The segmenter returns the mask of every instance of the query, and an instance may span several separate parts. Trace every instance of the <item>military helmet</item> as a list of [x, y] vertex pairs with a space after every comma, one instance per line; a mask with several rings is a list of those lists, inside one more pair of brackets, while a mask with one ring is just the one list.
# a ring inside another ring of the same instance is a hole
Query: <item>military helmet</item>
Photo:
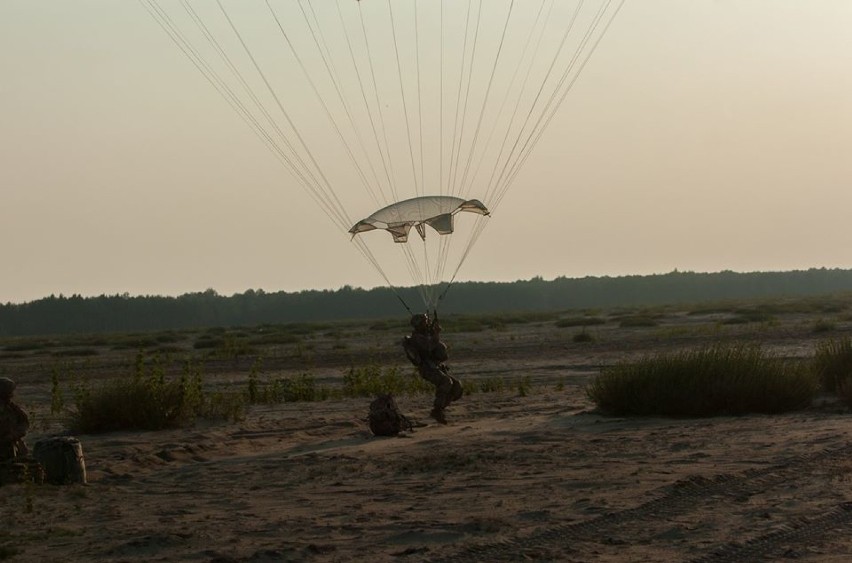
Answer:
[[410, 323], [413, 328], [418, 328], [427, 324], [428, 322], [428, 316], [424, 314], [416, 314], [411, 317]]
[[12, 380], [8, 378], [4, 377], [0, 377], [0, 396], [8, 397], [11, 396], [16, 387], [16, 383]]

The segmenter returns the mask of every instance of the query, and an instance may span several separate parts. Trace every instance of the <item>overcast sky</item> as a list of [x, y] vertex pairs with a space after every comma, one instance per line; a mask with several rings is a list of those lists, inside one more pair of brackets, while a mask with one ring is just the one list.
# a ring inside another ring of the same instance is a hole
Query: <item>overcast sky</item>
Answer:
[[[458, 279], [511, 281], [519, 279], [662, 273], [674, 270], [747, 271], [852, 266], [852, 2], [842, 0], [627, 0], [465, 263]], [[53, 294], [178, 294], [212, 288], [225, 295], [258, 287], [267, 291], [383, 285], [383, 280], [298, 183], [185, 58], [139, 2], [108, 0], [0, 0], [0, 247], [4, 265], [0, 279], [0, 302], [21, 302]], [[351, 217], [357, 220], [375, 209], [370, 200], [357, 204], [345, 199]], [[540, 5], [536, 0], [517, 0], [521, 8]], [[163, 6], [180, 6], [176, 0], [160, 0]]]

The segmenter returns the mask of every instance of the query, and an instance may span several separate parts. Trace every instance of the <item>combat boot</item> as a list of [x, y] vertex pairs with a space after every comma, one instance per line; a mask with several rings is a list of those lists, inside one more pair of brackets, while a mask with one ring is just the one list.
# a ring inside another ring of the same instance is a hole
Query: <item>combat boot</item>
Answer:
[[433, 408], [430, 414], [431, 418], [432, 418], [441, 424], [448, 424], [443, 409]]

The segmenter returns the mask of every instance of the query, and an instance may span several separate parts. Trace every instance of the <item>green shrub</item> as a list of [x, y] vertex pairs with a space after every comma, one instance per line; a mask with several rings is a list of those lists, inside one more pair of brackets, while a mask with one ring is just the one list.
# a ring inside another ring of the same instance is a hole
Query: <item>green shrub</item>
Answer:
[[158, 334], [155, 338], [158, 343], [165, 344], [172, 344], [184, 340], [186, 336], [170, 332], [166, 332], [164, 333]]
[[23, 340], [8, 344], [4, 347], [4, 351], [11, 352], [39, 351], [56, 345], [54, 343], [48, 340], [38, 339], [31, 339], [29, 340]]
[[532, 388], [532, 382], [531, 377], [527, 375], [521, 378], [516, 381], [516, 386], [518, 393], [519, 397], [526, 397], [531, 392]]
[[648, 356], [635, 362], [622, 362], [604, 370], [586, 389], [588, 397], [604, 412], [622, 415], [710, 416], [723, 414], [774, 413], [803, 408], [810, 404], [817, 389], [817, 382], [811, 371], [798, 364], [787, 363], [766, 354], [758, 347], [717, 345], [692, 350]]
[[299, 342], [299, 338], [293, 333], [281, 331], [283, 332], [273, 332], [269, 333], [265, 332], [254, 336], [248, 340], [248, 344], [253, 345], [264, 345], [287, 344], [291, 344]]
[[157, 347], [160, 343], [156, 338], [148, 336], [127, 335], [115, 340], [111, 347], [115, 350], [137, 349], [152, 348]]
[[593, 342], [595, 339], [593, 335], [584, 331], [573, 334], [572, 341], [576, 343], [580, 343]]
[[24, 353], [2, 353], [0, 356], [0, 360], [6, 360], [21, 359], [29, 357]]
[[208, 336], [202, 336], [194, 342], [193, 347], [195, 349], [214, 349], [223, 348], [225, 340], [222, 338], [215, 338]]
[[52, 352], [51, 356], [58, 357], [88, 357], [95, 356], [99, 354], [98, 350], [89, 348], [77, 348], [75, 349], [71, 349], [59, 350]]
[[151, 368], [146, 375], [144, 358], [141, 353], [137, 355], [133, 376], [104, 381], [94, 386], [80, 385], [74, 391], [74, 410], [70, 413], [69, 426], [72, 431], [80, 433], [98, 433], [122, 430], [157, 430], [189, 425], [199, 418], [239, 419], [244, 411], [245, 403], [241, 393], [205, 393], [199, 368], [188, 361], [180, 380], [166, 381], [159, 358], [154, 358]]
[[371, 397], [376, 395], [389, 393], [397, 395], [416, 394], [430, 389], [431, 385], [418, 375], [407, 374], [394, 367], [383, 369], [374, 363], [360, 368], [351, 367], [343, 379], [343, 394], [348, 397]]
[[817, 343], [816, 348], [813, 367], [823, 389], [828, 392], [837, 392], [843, 382], [852, 378], [852, 340], [848, 338], [842, 339], [833, 339]]
[[51, 380], [51, 406], [50, 413], [56, 416], [62, 412], [64, 405], [64, 396], [61, 389], [60, 382], [60, 369], [58, 366], [54, 366], [52, 371]]
[[198, 405], [189, 400], [180, 384], [174, 382], [159, 384], [147, 379], [124, 378], [103, 382], [96, 387], [78, 392], [70, 425], [72, 431], [82, 433], [95, 433], [122, 430], [156, 430], [181, 426], [194, 419], [198, 411]]
[[505, 388], [505, 380], [501, 377], [499, 378], [488, 378], [471, 382], [471, 386], [484, 393], [495, 392], [501, 393]]
[[582, 327], [600, 325], [607, 323], [605, 319], [598, 317], [570, 317], [557, 320], [554, 324], [557, 327], [561, 328], [576, 327], [580, 326]]
[[766, 306], [756, 308], [736, 309], [736, 315], [723, 321], [722, 324], [731, 325], [759, 322], [763, 323], [775, 320], [773, 313], [778, 311], [778, 308]]
[[653, 316], [639, 315], [627, 316], [620, 319], [619, 326], [622, 328], [630, 328], [653, 327], [658, 326], [659, 323]]
[[203, 400], [198, 406], [196, 415], [200, 418], [211, 420], [219, 419], [217, 420], [237, 421], [242, 419], [245, 414], [245, 398], [241, 393], [233, 392], [211, 392], [203, 396]]
[[278, 380], [280, 391], [278, 391], [281, 400], [285, 402], [299, 402], [304, 401], [311, 402], [329, 399], [330, 393], [328, 389], [317, 385], [313, 375], [306, 373], [301, 374]]
[[237, 332], [219, 337], [207, 335], [203, 335], [194, 342], [193, 348], [197, 350], [211, 350], [213, 355], [222, 359], [236, 359], [242, 356], [249, 355], [255, 352], [248, 339], [241, 337]]
[[836, 325], [833, 321], [823, 319], [819, 319], [814, 323], [813, 330], [816, 333], [830, 332], [836, 329]]

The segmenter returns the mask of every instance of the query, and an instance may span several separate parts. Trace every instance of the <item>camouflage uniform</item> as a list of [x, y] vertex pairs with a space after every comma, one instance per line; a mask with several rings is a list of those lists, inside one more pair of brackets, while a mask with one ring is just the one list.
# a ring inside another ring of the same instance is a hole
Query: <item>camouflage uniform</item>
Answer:
[[432, 323], [426, 315], [419, 314], [412, 317], [411, 322], [414, 329], [411, 336], [405, 337], [403, 344], [407, 357], [416, 366], [421, 377], [435, 385], [436, 391], [431, 416], [440, 422], [445, 423], [443, 411], [451, 402], [460, 398], [462, 393], [461, 383], [449, 375], [448, 369], [443, 363], [447, 358], [447, 349], [445, 345], [440, 339], [440, 326], [435, 319]]
[[16, 385], [13, 381], [7, 378], [0, 378], [0, 462], [11, 462], [17, 459], [27, 457], [28, 449], [23, 439], [29, 428], [29, 418], [22, 408], [10, 400]]

